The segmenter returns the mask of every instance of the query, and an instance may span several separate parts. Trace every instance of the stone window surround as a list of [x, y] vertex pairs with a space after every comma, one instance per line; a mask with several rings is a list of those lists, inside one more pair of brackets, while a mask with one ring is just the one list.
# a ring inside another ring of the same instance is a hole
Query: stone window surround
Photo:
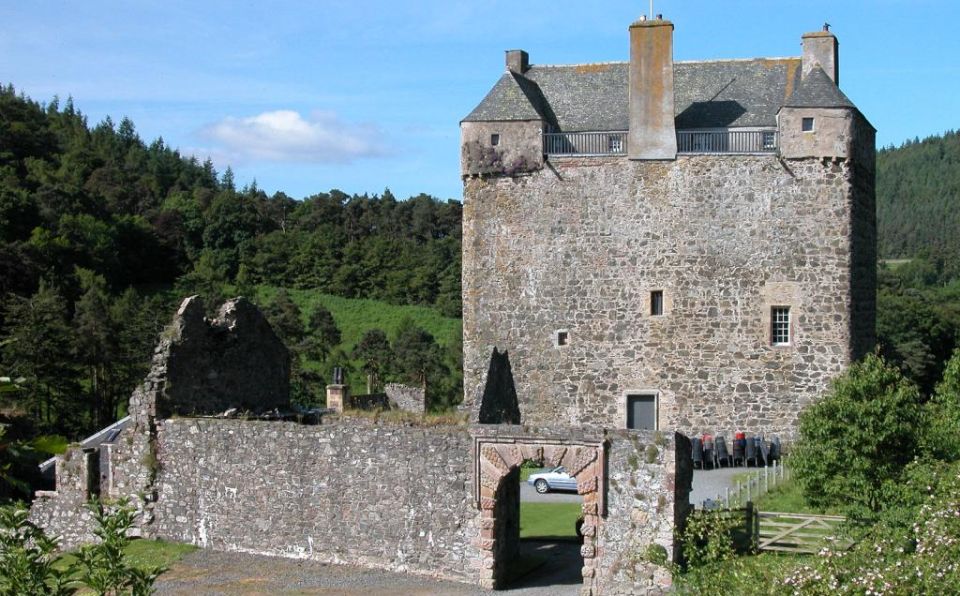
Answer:
[[[644, 289], [647, 292], [643, 296], [643, 310], [641, 316], [649, 318], [653, 320], [662, 319], [667, 317], [671, 314], [673, 307], [673, 297], [666, 286], [662, 285], [652, 285]], [[657, 315], [652, 314], [652, 297], [654, 292], [661, 292], [662, 300], [661, 304], [662, 310], [661, 314]]]
[[499, 133], [491, 133], [490, 138], [490, 142], [492, 146], [497, 146], [500, 144], [501, 136]]
[[570, 333], [568, 329], [564, 328], [555, 330], [553, 337], [553, 343], [555, 348], [562, 348], [566, 347], [570, 345]]
[[[663, 289], [654, 289], [650, 291], [650, 307], [649, 311], [650, 316], [663, 316], [665, 313], [665, 294]], [[659, 303], [655, 302], [655, 297], [659, 299]]]
[[621, 412], [620, 416], [621, 424], [621, 428], [628, 429], [628, 415], [629, 397], [639, 395], [654, 395], [656, 428], [652, 430], [660, 430], [661, 426], [661, 391], [657, 389], [643, 388], [645, 389], [625, 389], [620, 400], [620, 408]]
[[811, 132], [811, 133], [815, 131], [815, 118], [811, 116], [807, 117], [801, 117], [801, 128], [802, 132]]

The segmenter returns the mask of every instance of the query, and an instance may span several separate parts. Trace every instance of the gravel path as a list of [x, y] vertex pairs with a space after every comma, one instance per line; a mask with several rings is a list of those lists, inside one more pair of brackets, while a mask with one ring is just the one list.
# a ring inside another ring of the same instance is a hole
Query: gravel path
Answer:
[[[374, 570], [346, 565], [332, 565], [311, 561], [201, 549], [186, 556], [156, 582], [157, 595], [186, 594], [191, 596], [222, 595], [277, 595], [284, 594], [338, 596], [385, 596], [394, 595], [425, 596], [488, 596], [492, 593], [472, 585], [430, 579], [425, 577]], [[582, 561], [577, 543], [544, 543], [523, 541], [520, 546], [523, 554], [535, 553], [549, 558], [546, 563], [506, 591], [510, 596], [577, 596], [581, 586], [580, 572]]]
[[737, 476], [756, 472], [757, 468], [734, 467], [705, 470], [694, 470], [692, 488], [689, 501], [699, 509], [706, 498], [717, 500], [718, 496], [723, 496], [726, 488], [735, 486], [734, 478]]

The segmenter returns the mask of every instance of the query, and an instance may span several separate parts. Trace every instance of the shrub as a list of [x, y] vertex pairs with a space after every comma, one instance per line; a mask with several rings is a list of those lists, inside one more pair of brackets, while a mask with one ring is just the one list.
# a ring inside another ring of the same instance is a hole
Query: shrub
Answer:
[[24, 505], [17, 505], [0, 508], [0, 595], [6, 596], [71, 594], [74, 590], [67, 586], [69, 570], [57, 570], [53, 564], [56, 559], [57, 541], [49, 537], [38, 527], [29, 521], [29, 511]]
[[945, 461], [955, 461], [960, 459], [960, 350], [956, 350], [947, 364], [942, 380], [937, 386], [932, 398], [925, 408], [923, 442], [924, 452], [927, 456]]
[[872, 517], [883, 508], [884, 483], [895, 481], [917, 452], [921, 413], [920, 396], [917, 388], [878, 355], [870, 355], [861, 362], [854, 364], [846, 373], [835, 381], [829, 394], [801, 414], [799, 430], [800, 437], [791, 454], [792, 467], [806, 499], [812, 506], [839, 509], [856, 518]]

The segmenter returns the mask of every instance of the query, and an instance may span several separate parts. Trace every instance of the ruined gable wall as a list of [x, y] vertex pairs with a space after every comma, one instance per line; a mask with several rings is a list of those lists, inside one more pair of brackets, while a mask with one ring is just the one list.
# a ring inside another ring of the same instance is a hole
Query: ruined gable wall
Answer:
[[[814, 159], [779, 161], [776, 156], [722, 156], [700, 155], [664, 162], [638, 162], [616, 157], [551, 159], [551, 167], [525, 176], [465, 180], [463, 256], [465, 407], [470, 408], [482, 393], [492, 349], [508, 350], [524, 423], [625, 427], [625, 393], [633, 389], [660, 392], [660, 428], [692, 433], [741, 430], [793, 436], [798, 415], [849, 362], [851, 351], [851, 181], [855, 176], [849, 162]], [[789, 303], [793, 322], [793, 346], [770, 346], [770, 306]], [[650, 290], [664, 291], [665, 315], [649, 315]], [[556, 346], [556, 330], [568, 330], [569, 345]], [[865, 334], [872, 320], [856, 327]]]

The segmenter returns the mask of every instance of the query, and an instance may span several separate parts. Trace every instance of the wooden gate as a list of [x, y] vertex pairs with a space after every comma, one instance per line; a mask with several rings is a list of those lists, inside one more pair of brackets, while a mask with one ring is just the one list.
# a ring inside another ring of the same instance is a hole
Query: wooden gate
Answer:
[[758, 548], [762, 551], [774, 551], [815, 554], [825, 547], [836, 549], [846, 549], [854, 544], [848, 539], [838, 537], [839, 526], [846, 521], [846, 517], [838, 516], [785, 513], [774, 512], [758, 512]]

